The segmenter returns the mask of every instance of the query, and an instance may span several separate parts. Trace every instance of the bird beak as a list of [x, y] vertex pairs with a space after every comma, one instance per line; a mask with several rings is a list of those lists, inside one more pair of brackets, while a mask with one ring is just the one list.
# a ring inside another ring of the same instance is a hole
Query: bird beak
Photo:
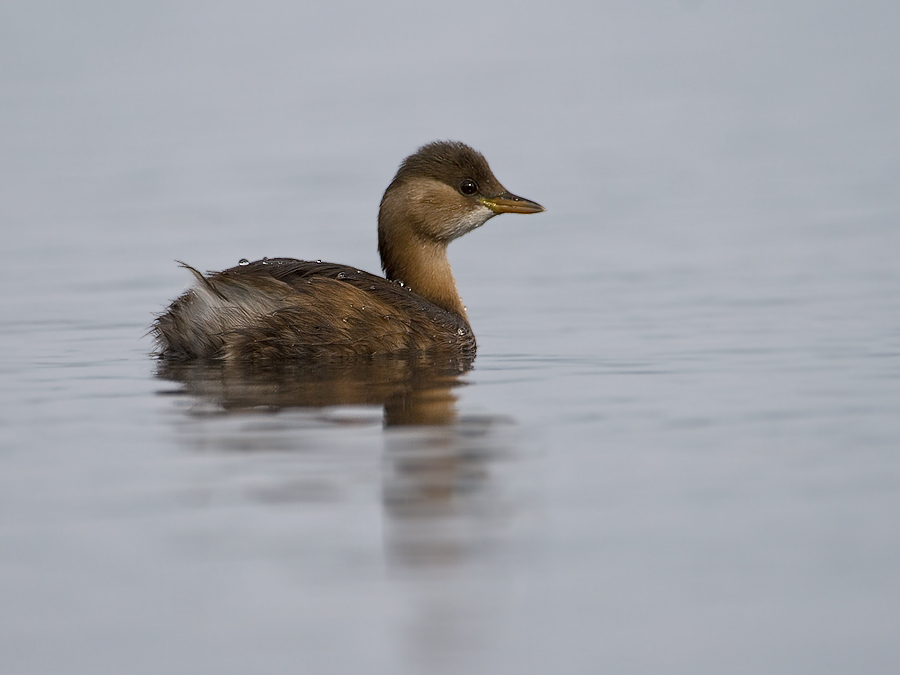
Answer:
[[489, 198], [483, 196], [480, 201], [488, 208], [498, 214], [503, 213], [518, 213], [522, 214], [537, 213], [541, 212], [545, 210], [540, 204], [512, 194], [507, 191], [497, 196]]

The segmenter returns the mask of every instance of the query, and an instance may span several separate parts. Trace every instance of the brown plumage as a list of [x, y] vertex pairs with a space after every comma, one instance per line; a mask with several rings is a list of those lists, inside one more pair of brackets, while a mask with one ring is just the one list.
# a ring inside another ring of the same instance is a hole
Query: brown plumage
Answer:
[[460, 354], [474, 354], [475, 341], [454, 281], [446, 253], [447, 244], [500, 213], [536, 213], [544, 210], [540, 205], [508, 193], [494, 177], [484, 157], [461, 142], [438, 142], [427, 145], [405, 160], [382, 198], [378, 221], [379, 250], [386, 279], [343, 265], [278, 258], [247, 263], [207, 276], [186, 265], [199, 282], [180, 297], [155, 321], [152, 329], [158, 355], [172, 359], [223, 358], [230, 361], [270, 363], [291, 359], [384, 354], [437, 350]]

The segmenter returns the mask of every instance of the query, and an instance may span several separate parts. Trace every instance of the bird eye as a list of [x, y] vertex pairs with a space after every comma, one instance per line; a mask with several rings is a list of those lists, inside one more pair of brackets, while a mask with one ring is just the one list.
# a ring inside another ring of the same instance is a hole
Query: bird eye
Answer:
[[462, 194], [467, 195], [471, 195], [475, 194], [478, 190], [478, 186], [474, 181], [470, 179], [465, 179], [460, 185], [459, 189]]

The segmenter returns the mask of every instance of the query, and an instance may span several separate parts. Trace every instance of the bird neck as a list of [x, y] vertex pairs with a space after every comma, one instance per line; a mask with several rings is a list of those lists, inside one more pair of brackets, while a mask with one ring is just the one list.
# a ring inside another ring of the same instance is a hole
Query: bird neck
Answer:
[[447, 243], [425, 238], [418, 234], [411, 228], [403, 226], [395, 226], [387, 227], [385, 223], [379, 223], [379, 250], [385, 275], [389, 280], [401, 282], [413, 292], [437, 306], [456, 314], [466, 320], [466, 312], [458, 292], [447, 255]]

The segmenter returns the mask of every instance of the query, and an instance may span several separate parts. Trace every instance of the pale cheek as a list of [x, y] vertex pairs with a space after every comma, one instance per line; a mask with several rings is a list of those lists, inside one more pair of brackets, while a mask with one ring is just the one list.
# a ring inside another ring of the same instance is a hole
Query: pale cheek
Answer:
[[467, 212], [462, 218], [457, 217], [445, 222], [446, 230], [449, 235], [448, 239], [453, 240], [482, 225], [489, 219], [497, 214], [485, 206], [479, 206], [478, 208]]

